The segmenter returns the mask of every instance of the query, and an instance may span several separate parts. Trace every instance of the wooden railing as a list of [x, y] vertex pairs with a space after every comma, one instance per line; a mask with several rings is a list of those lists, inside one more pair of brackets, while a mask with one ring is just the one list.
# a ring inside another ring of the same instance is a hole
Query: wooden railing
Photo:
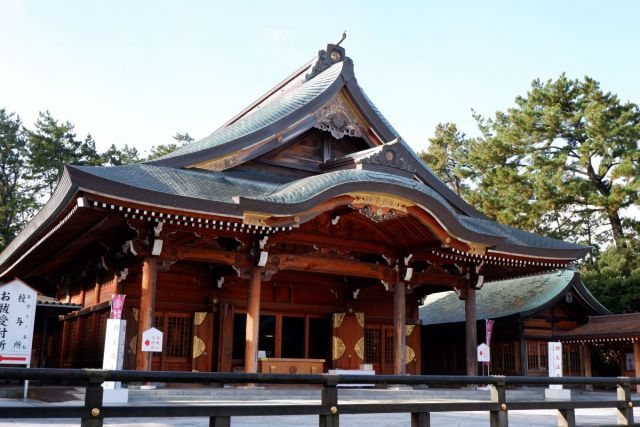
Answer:
[[[23, 380], [72, 383], [86, 386], [85, 402], [83, 406], [1, 406], [0, 419], [33, 418], [78, 418], [82, 427], [102, 427], [104, 418], [153, 417], [209, 417], [211, 427], [230, 427], [231, 417], [289, 415], [314, 415], [319, 417], [319, 427], [338, 427], [341, 414], [402, 413], [411, 413], [411, 427], [430, 426], [430, 413], [437, 412], [489, 411], [491, 427], [508, 427], [508, 412], [514, 410], [552, 409], [558, 411], [558, 426], [575, 426], [575, 410], [586, 408], [615, 408], [617, 412], [617, 425], [633, 425], [633, 406], [640, 401], [632, 401], [631, 386], [640, 383], [640, 379], [623, 377], [599, 378], [567, 377], [554, 378], [486, 376], [482, 377], [448, 376], [423, 376], [301, 375], [132, 371], [116, 371], [85, 369], [48, 369], [0, 368], [0, 380]], [[137, 404], [103, 405], [103, 390], [101, 385], [104, 381], [179, 383], [252, 384], [318, 385], [321, 389], [321, 402], [306, 404], [230, 404], [189, 405], [189, 403], [147, 406]], [[389, 401], [362, 404], [339, 401], [338, 384], [400, 385], [417, 386], [470, 386], [489, 385], [491, 390], [491, 401], [404, 403]], [[617, 387], [617, 400], [549, 401], [506, 401], [506, 387], [529, 385], [546, 386], [552, 384]]]

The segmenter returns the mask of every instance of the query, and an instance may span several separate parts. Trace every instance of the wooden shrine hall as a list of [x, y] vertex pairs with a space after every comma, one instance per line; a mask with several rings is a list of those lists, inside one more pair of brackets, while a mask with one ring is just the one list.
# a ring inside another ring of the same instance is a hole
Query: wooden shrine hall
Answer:
[[[465, 302], [467, 372], [476, 374], [475, 296], [485, 282], [563, 268], [588, 252], [589, 248], [524, 232], [487, 219], [438, 180], [368, 98], [355, 77], [353, 63], [339, 44], [330, 44], [307, 63], [208, 136], [154, 161], [115, 167], [67, 166], [51, 199], [0, 255], [0, 279], [19, 277], [44, 294], [83, 308], [60, 317], [59, 359], [61, 367], [100, 367], [111, 294], [125, 294], [126, 336], [125, 369], [272, 372], [318, 372], [330, 369], [359, 369], [367, 363], [379, 374], [420, 373], [421, 355], [419, 307], [427, 294], [453, 288]], [[153, 325], [164, 332], [162, 353], [142, 353], [138, 337]]]

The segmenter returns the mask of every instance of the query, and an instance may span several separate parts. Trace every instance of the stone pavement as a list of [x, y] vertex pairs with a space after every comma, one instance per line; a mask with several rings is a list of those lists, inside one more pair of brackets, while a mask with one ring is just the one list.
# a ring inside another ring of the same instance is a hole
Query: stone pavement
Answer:
[[[232, 418], [232, 427], [254, 427], [259, 426], [288, 427], [318, 426], [318, 416], [290, 416], [256, 417], [247, 416]], [[399, 427], [410, 426], [410, 414], [369, 414], [365, 415], [344, 415], [340, 417], [340, 426], [345, 427]], [[105, 420], [105, 426], [142, 427], [175, 427], [208, 426], [208, 418], [145, 418], [111, 419]], [[431, 426], [445, 426], [478, 427], [489, 426], [488, 412], [454, 412], [452, 413], [431, 413]], [[552, 410], [539, 410], [537, 411], [509, 411], [509, 425], [515, 427], [557, 426], [556, 412]], [[592, 424], [590, 425], [612, 424], [616, 423], [615, 409], [584, 409], [576, 411], [576, 420], [579, 425]], [[43, 427], [41, 426], [64, 427], [79, 426], [79, 419], [58, 419], [36, 420], [28, 419], [6, 420], [0, 419], [0, 426]], [[0, 412], [3, 406], [53, 406], [82, 405], [82, 400], [60, 402], [47, 402], [31, 399], [26, 401], [4, 398], [0, 398]], [[262, 403], [295, 404], [311, 403], [308, 399], [289, 399], [270, 400]], [[171, 401], [139, 402], [129, 403], [133, 405], [171, 405]], [[210, 404], [215, 402], [201, 400], [188, 402], [193, 405]], [[364, 403], [368, 400], [348, 399], [349, 403]], [[639, 419], [640, 412], [636, 411], [634, 419]], [[226, 401], [217, 401], [214, 403], [225, 405]], [[234, 404], [243, 403], [239, 401], [227, 401]], [[183, 401], [173, 403], [188, 404]], [[580, 400], [588, 397], [582, 395]], [[258, 402], [245, 402], [255, 404]]]

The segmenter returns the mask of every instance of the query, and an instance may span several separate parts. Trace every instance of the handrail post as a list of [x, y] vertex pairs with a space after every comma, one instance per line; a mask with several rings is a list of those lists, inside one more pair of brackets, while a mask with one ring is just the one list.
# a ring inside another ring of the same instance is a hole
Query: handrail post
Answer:
[[209, 427], [230, 427], [231, 425], [231, 417], [227, 416], [211, 416], [209, 422]]
[[428, 412], [419, 412], [415, 413], [411, 413], [411, 427], [430, 427], [430, 413]]
[[324, 411], [327, 407], [329, 410], [329, 414], [319, 414], [319, 427], [339, 427], [338, 398], [338, 392], [337, 387], [338, 379], [338, 375], [326, 375], [326, 380], [322, 389], [321, 402]]
[[575, 414], [575, 410], [572, 408], [567, 408], [563, 409], [558, 409], [558, 427], [576, 427]]
[[81, 427], [103, 427], [103, 416], [102, 412], [103, 398], [102, 378], [95, 376], [91, 376], [89, 379], [89, 383], [86, 388], [85, 401], [85, 407], [86, 413], [81, 419]]
[[621, 380], [617, 387], [617, 399], [620, 403], [617, 409], [617, 425], [634, 425], [633, 405], [630, 392], [630, 383], [628, 378], [620, 378]]
[[491, 402], [499, 404], [499, 409], [490, 411], [490, 427], [508, 427], [508, 409], [506, 401], [506, 384], [503, 378], [490, 386], [491, 392]]

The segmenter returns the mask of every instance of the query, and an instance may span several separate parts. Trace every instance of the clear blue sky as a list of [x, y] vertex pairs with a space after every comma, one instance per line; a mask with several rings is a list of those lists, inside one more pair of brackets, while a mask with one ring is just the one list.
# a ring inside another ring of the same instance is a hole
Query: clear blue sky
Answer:
[[533, 78], [551, 79], [564, 72], [573, 77], [588, 75], [600, 81], [604, 89], [618, 94], [622, 100], [640, 103], [640, 1], [414, 1], [318, 1], [106, 1], [98, 0], [58, 1], [0, 0], [0, 107], [17, 112], [30, 127], [41, 110], [49, 109], [56, 118], [72, 121], [81, 137], [90, 131], [102, 149], [112, 143], [133, 145], [143, 150], [155, 144], [171, 142], [172, 134], [187, 131], [196, 138], [205, 136], [314, 55], [317, 50], [336, 40], [345, 28], [349, 35], [343, 45], [355, 63], [356, 77], [375, 103], [414, 149], [424, 148], [437, 122], [454, 121], [467, 134], [476, 134], [471, 108], [486, 116], [509, 107], [517, 94], [525, 94]]

